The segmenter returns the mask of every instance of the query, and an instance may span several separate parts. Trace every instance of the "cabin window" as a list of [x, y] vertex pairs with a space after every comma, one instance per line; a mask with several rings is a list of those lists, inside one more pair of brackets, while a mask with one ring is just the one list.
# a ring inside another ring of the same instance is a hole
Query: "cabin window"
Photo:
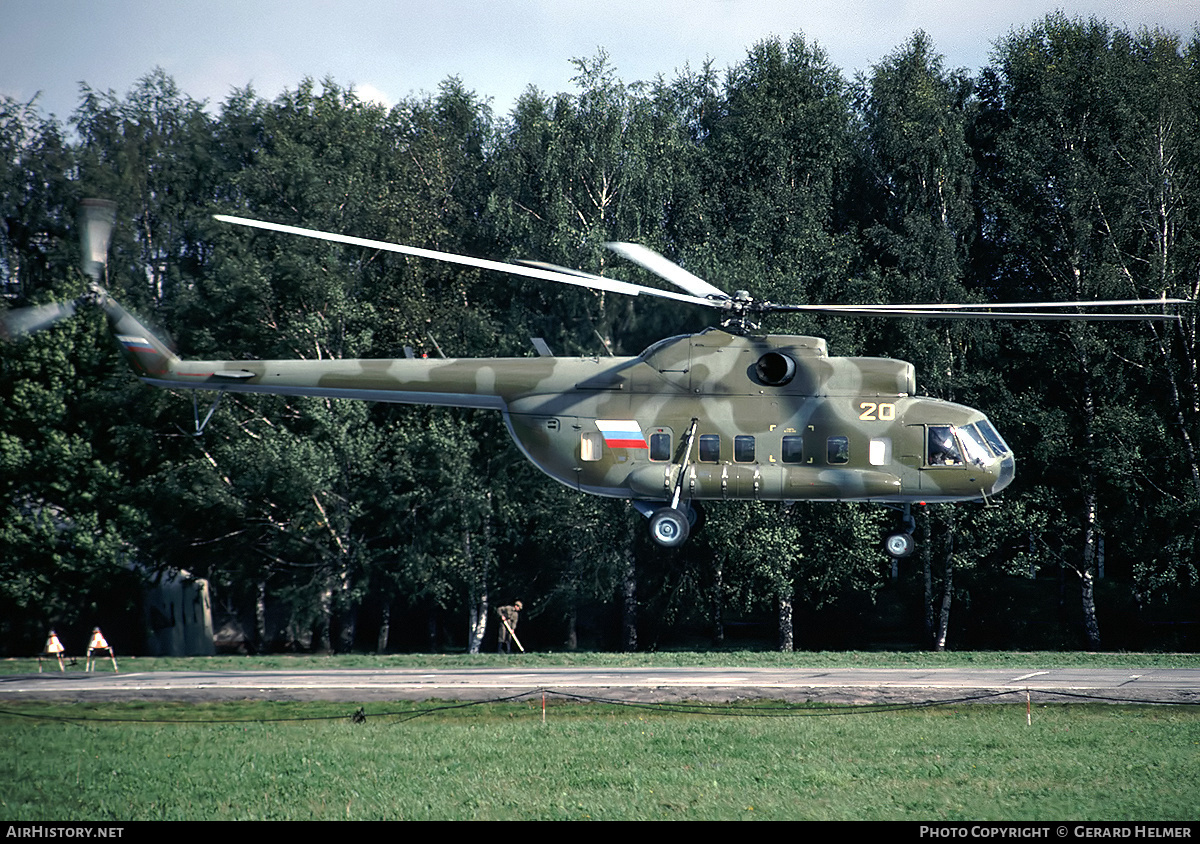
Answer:
[[670, 433], [651, 433], [649, 440], [649, 458], [653, 461], [667, 461], [671, 459], [671, 440], [672, 438]]
[[581, 460], [591, 462], [600, 460], [603, 452], [603, 437], [601, 433], [597, 431], [595, 432], [583, 432], [581, 436]]
[[798, 435], [789, 435], [782, 438], [782, 461], [785, 463], [803, 463], [803, 437]]
[[735, 462], [747, 463], [755, 461], [755, 437], [748, 435], [737, 435], [734, 440], [734, 458]]
[[827, 444], [827, 462], [832, 465], [845, 464], [849, 462], [849, 448], [848, 437], [844, 436], [828, 437]]
[[870, 440], [869, 445], [869, 464], [876, 466], [887, 465], [891, 460], [892, 442], [890, 438], [875, 438]]
[[700, 462], [708, 462], [715, 463], [719, 461], [720, 457], [720, 435], [712, 434], [704, 434], [699, 437], [698, 444], [698, 458]]
[[963, 464], [963, 458], [953, 432], [953, 427], [948, 425], [930, 425], [927, 434], [928, 464], [935, 466], [959, 466]]

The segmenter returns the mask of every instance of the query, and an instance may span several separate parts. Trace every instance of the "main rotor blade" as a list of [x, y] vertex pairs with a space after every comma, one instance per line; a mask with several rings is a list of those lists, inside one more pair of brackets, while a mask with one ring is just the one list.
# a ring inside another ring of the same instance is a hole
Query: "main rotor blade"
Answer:
[[612, 251], [639, 265], [693, 295], [704, 298], [730, 299], [729, 294], [703, 280], [652, 250], [638, 244], [622, 242], [608, 242], [603, 244]]
[[48, 328], [61, 320], [71, 316], [76, 312], [76, 301], [71, 301], [9, 310], [0, 315], [0, 336], [9, 341], [13, 341], [41, 330]]
[[523, 266], [533, 267], [554, 272], [559, 272], [585, 279], [595, 280], [601, 282], [606, 282], [612, 280], [607, 278], [583, 271], [546, 262], [527, 259], [517, 259], [516, 263]]
[[[829, 305], [776, 305], [768, 303], [759, 307], [764, 312], [808, 312], [847, 316], [900, 317], [950, 319], [1070, 321], [1131, 321], [1148, 320], [1173, 321], [1181, 319], [1178, 315], [1158, 313], [1097, 313], [1000, 310], [996, 311], [980, 310], [942, 309], [936, 306], [851, 306]], [[1151, 300], [1154, 304], [1161, 304], [1163, 300]]]
[[527, 266], [460, 255], [381, 241], [367, 239], [222, 214], [217, 214], [213, 218], [228, 223], [372, 249], [376, 249], [522, 276], [633, 296], [644, 294], [696, 304], [712, 306], [716, 304], [710, 300], [597, 276], [535, 266]]
[[1175, 320], [1176, 315], [1141, 313], [1048, 313], [1035, 311], [1074, 307], [1147, 306], [1189, 303], [1178, 299], [1117, 300], [1087, 302], [978, 304], [852, 305], [785, 305], [736, 299], [650, 250], [635, 244], [619, 243], [605, 244], [616, 252], [688, 291], [689, 295], [644, 286], [540, 262], [527, 261], [517, 264], [473, 257], [223, 214], [213, 217], [227, 223], [372, 249], [376, 249], [585, 288], [635, 296], [643, 294], [731, 311], [761, 313], [774, 312], [804, 312], [862, 316], [916, 317], [952, 319], [1092, 320]]
[[1190, 300], [1161, 297], [1149, 299], [1101, 300], [1090, 300], [1055, 302], [978, 303], [898, 304], [834, 305], [821, 305], [827, 308], [850, 308], [858, 310], [897, 311], [934, 310], [939, 311], [987, 311], [1041, 309], [1061, 309], [1079, 307], [1119, 307], [1150, 306], [1172, 304], [1195, 304]]

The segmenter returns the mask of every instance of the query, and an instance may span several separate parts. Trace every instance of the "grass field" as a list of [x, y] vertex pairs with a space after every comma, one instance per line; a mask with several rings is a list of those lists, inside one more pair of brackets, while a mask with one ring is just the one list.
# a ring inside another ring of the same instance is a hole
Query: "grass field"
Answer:
[[1028, 727], [1024, 707], [994, 704], [889, 712], [860, 708], [819, 709], [762, 703], [736, 710], [705, 710], [708, 714], [565, 703], [551, 704], [544, 724], [538, 702], [460, 706], [436, 711], [435, 703], [366, 704], [367, 721], [351, 723], [355, 705], [258, 703], [195, 705], [0, 704], [0, 817], [7, 820], [308, 819], [758, 819], [1192, 820], [1200, 803], [1200, 714], [1195, 707], [1083, 705], [1038, 706]]
[[[426, 668], [577, 666], [614, 667], [755, 667], [820, 667], [924, 668], [969, 666], [1003, 668], [1160, 668], [1200, 666], [1200, 653], [1126, 653], [977, 651], [955, 652], [903, 651], [798, 652], [756, 651], [672, 651], [649, 653], [580, 652], [545, 652], [514, 655], [449, 653], [439, 654], [418, 653], [389, 655], [353, 654], [331, 656], [313, 655], [226, 656], [204, 657], [128, 657], [118, 654], [121, 671], [274, 670], [300, 670], [308, 668], [382, 669], [419, 667]], [[0, 659], [0, 675], [37, 673], [37, 659], [11, 658]], [[97, 671], [111, 670], [108, 661], [97, 660]], [[70, 670], [82, 670], [83, 658]], [[42, 670], [58, 670], [53, 664], [47, 663]]]

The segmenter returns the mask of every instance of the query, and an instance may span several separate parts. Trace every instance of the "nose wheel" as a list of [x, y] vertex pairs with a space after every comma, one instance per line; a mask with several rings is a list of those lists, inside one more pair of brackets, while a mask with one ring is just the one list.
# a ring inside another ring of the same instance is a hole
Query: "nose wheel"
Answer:
[[885, 538], [884, 545], [885, 551], [894, 558], [903, 558], [912, 554], [916, 546], [913, 534], [916, 528], [916, 523], [911, 513], [911, 504], [905, 503], [903, 510], [901, 530], [890, 534]]
[[887, 536], [884, 544], [886, 552], [893, 557], [898, 558], [903, 558], [911, 555], [915, 547], [915, 541], [911, 533], [894, 533]]

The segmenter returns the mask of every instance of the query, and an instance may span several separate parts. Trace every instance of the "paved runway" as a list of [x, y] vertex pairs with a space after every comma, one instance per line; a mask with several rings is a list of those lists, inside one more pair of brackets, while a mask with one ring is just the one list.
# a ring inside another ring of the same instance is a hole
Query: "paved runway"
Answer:
[[1062, 702], [1095, 699], [1116, 702], [1200, 703], [1200, 669], [949, 669], [657, 668], [593, 669], [573, 667], [511, 670], [500, 668], [433, 670], [409, 669], [357, 670], [152, 672], [119, 674], [48, 671], [44, 674], [0, 676], [0, 702], [20, 700], [126, 701], [149, 700], [201, 701], [247, 699], [290, 701], [319, 700], [356, 702], [433, 699], [482, 700], [545, 692], [620, 700], [648, 701], [769, 699], [847, 703], [904, 703], [953, 700], [976, 697], [995, 702], [1024, 702], [1027, 690], [1035, 702]]

